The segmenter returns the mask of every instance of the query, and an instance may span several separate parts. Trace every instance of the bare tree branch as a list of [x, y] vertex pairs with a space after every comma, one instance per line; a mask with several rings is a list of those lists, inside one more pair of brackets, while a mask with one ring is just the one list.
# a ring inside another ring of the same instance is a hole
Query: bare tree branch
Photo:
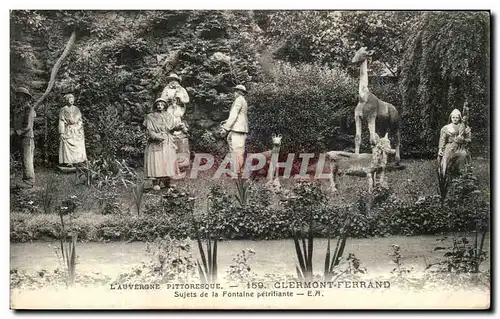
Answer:
[[63, 61], [69, 53], [71, 50], [75, 42], [76, 38], [76, 31], [73, 31], [67, 43], [63, 52], [54, 65], [52, 69], [50, 79], [47, 88], [43, 94], [36, 102], [33, 107], [35, 109], [39, 106], [48, 95], [52, 89], [55, 83], [55, 79]]

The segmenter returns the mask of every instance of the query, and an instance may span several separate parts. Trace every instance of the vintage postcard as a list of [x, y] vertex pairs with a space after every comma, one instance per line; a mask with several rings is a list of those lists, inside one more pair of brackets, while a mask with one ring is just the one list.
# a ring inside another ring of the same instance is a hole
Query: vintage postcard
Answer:
[[490, 76], [491, 62], [491, 16], [489, 11], [369, 11], [253, 10], [10, 10], [10, 309], [484, 309], [491, 308]]

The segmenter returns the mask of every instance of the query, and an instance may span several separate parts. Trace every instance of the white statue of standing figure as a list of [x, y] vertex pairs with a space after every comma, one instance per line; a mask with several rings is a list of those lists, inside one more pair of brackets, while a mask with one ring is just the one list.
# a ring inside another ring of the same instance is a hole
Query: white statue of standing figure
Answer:
[[61, 109], [59, 115], [59, 123], [58, 127], [60, 136], [59, 161], [60, 164], [66, 164], [70, 165], [80, 163], [87, 160], [85, 146], [85, 142], [82, 115], [78, 107], [77, 108], [74, 104], [75, 99], [73, 94], [67, 94], [65, 98], [68, 104]]
[[180, 85], [181, 79], [176, 73], [172, 73], [166, 78], [169, 82], [162, 92], [161, 98], [166, 100], [168, 103], [167, 111], [173, 115], [176, 122], [184, 123], [180, 127], [173, 132], [173, 138], [176, 145], [178, 154], [183, 154], [183, 157], [178, 157], [178, 163], [179, 167], [188, 167], [190, 162], [189, 157], [190, 153], [189, 149], [188, 130], [188, 125], [183, 120], [186, 108], [186, 104], [189, 103], [189, 96], [186, 90]]
[[[459, 172], [460, 167], [465, 163], [468, 152], [467, 146], [471, 141], [471, 128], [465, 123], [461, 113], [458, 109], [454, 109], [449, 116], [450, 123], [442, 127], [440, 134], [438, 153], [439, 173], [442, 178], [444, 178], [450, 169], [456, 168]], [[467, 103], [463, 108], [467, 110]]]

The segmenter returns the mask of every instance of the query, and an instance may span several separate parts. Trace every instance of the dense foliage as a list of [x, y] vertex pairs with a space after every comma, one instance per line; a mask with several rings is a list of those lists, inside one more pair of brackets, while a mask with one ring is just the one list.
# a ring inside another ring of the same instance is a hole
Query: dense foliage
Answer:
[[282, 147], [283, 153], [300, 152], [320, 152], [330, 149], [342, 149], [351, 146], [352, 142], [349, 134], [353, 129], [352, 105], [356, 105], [356, 98], [355, 81], [344, 72], [306, 64], [294, 67], [287, 63], [279, 63], [271, 70], [272, 81], [257, 84], [249, 95], [249, 102], [252, 106], [252, 111], [249, 116], [251, 133], [249, 139], [249, 152], [270, 149], [272, 134], [283, 134]]
[[[327, 149], [352, 147], [354, 130], [351, 112], [356, 104], [358, 69], [350, 63], [353, 54], [361, 45], [376, 50], [370, 66], [370, 88], [380, 98], [395, 105], [402, 115], [403, 155], [419, 156], [434, 154], [440, 127], [445, 124], [450, 111], [467, 99], [471, 108], [471, 124], [473, 132], [473, 150], [475, 154], [488, 146], [488, 93], [490, 56], [489, 49], [489, 16], [485, 13], [458, 12], [318, 11], [17, 11], [11, 11], [11, 88], [26, 84], [38, 97], [45, 90], [51, 67], [62, 51], [70, 33], [77, 31], [77, 42], [58, 74], [55, 88], [37, 113], [38, 118], [35, 124], [36, 157], [56, 163], [58, 150], [56, 121], [65, 93], [73, 92], [85, 119], [86, 144], [90, 158], [141, 160], [145, 141], [141, 122], [165, 84], [165, 76], [172, 71], [178, 73], [191, 98], [186, 117], [190, 127], [193, 151], [219, 152], [225, 147], [222, 139], [209, 144], [204, 137], [216, 132], [219, 123], [226, 118], [232, 99], [228, 89], [235, 84], [245, 84], [250, 90], [250, 124], [252, 129], [249, 146], [253, 152], [268, 149], [270, 134], [277, 131], [285, 136], [284, 147], [294, 145], [294, 151], [323, 151]], [[21, 112], [15, 101], [11, 100], [11, 126], [18, 126]], [[11, 154], [18, 152], [18, 144], [12, 143]]]
[[[55, 21], [56, 16], [68, 16], [68, 12], [13, 11], [12, 15], [12, 25], [40, 25], [44, 32], [24, 28], [12, 33], [12, 53], [11, 57], [13, 76], [12, 87], [23, 85], [30, 87], [38, 97], [45, 87], [43, 79], [37, 82], [38, 87], [34, 87], [34, 79], [23, 75], [30, 72], [46, 78], [48, 70], [55, 59], [34, 66], [32, 62], [46, 57], [34, 51], [47, 52], [55, 58], [61, 52], [65, 39], [65, 30], [69, 25], [79, 30], [76, 45], [60, 72], [56, 86], [47, 101], [47, 112], [39, 112], [38, 117], [47, 120], [47, 125], [36, 123], [38, 145], [43, 145], [53, 162], [57, 151], [57, 132], [57, 118], [59, 109], [64, 105], [63, 95], [72, 91], [76, 97], [76, 104], [82, 111], [85, 121], [87, 152], [91, 158], [102, 157], [107, 159], [122, 158], [140, 158], [144, 148], [145, 139], [141, 127], [144, 115], [149, 112], [152, 103], [166, 84], [165, 76], [174, 71], [183, 78], [182, 85], [187, 88], [191, 101], [186, 116], [192, 127], [192, 139], [196, 141], [209, 128], [216, 125], [226, 117], [231, 101], [228, 89], [236, 84], [257, 81], [259, 77], [259, 68], [252, 45], [252, 21], [249, 12], [230, 11], [107, 11], [71, 13], [73, 20], [62, 19]], [[19, 113], [13, 108], [13, 118], [19, 118]]]
[[[103, 205], [102, 216], [94, 214], [91, 221], [86, 213], [69, 216], [67, 226], [83, 240], [97, 241], [110, 240], [150, 240], [167, 235], [177, 238], [195, 237], [194, 220], [202, 232], [208, 230], [220, 239], [269, 239], [290, 238], [294, 229], [301, 229], [310, 213], [314, 218], [314, 237], [338, 236], [339, 229], [349, 220], [349, 237], [436, 234], [455, 232], [481, 231], [489, 228], [490, 198], [478, 188], [478, 181], [470, 171], [459, 178], [455, 179], [445, 202], [441, 203], [439, 196], [420, 197], [416, 202], [403, 202], [390, 189], [378, 188], [374, 194], [358, 193], [358, 200], [350, 204], [339, 198], [329, 196], [317, 183], [299, 183], [291, 190], [275, 194], [258, 183], [249, 183], [247, 203], [243, 208], [238, 202], [233, 190], [226, 190], [215, 184], [211, 187], [208, 202], [203, 198], [195, 199], [188, 189], [172, 189], [162, 196], [155, 194], [145, 194], [144, 208], [140, 214], [132, 214], [118, 208], [110, 214]], [[11, 216], [11, 241], [28, 241], [43, 238], [58, 238], [60, 229], [58, 216], [43, 211], [42, 207], [26, 204], [13, 210], [24, 213]], [[77, 205], [76, 199], [69, 200]], [[64, 205], [69, 206], [66, 199]]]
[[483, 12], [430, 12], [423, 15], [409, 35], [403, 61], [401, 82], [403, 102], [402, 113], [403, 117], [402, 138], [407, 151], [414, 154], [429, 152], [435, 153], [441, 127], [448, 123], [451, 111], [456, 108], [461, 111], [464, 101], [468, 101], [470, 109], [470, 123], [473, 136], [472, 151], [476, 153], [489, 145], [489, 136], [490, 104], [489, 100], [490, 36], [490, 16]]
[[362, 46], [366, 46], [376, 51], [374, 59], [381, 70], [387, 68], [390, 73], [396, 76], [399, 72], [398, 66], [405, 49], [404, 45], [407, 34], [411, 31], [412, 23], [422, 14], [416, 11], [410, 12], [400, 11], [396, 12], [386, 11], [259, 11], [257, 15], [258, 21], [264, 30], [269, 41], [278, 40], [281, 45], [277, 51], [277, 56], [281, 59], [296, 63], [317, 63], [340, 67], [348, 67], [356, 50]]

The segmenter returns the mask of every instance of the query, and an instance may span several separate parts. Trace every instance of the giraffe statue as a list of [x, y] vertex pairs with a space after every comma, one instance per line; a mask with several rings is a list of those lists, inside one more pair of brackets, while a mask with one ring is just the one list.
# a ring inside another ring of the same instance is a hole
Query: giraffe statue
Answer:
[[273, 134], [272, 136], [273, 146], [269, 160], [268, 181], [266, 184], [266, 186], [273, 188], [273, 187], [279, 189], [281, 185], [279, 179], [279, 171], [276, 167], [276, 163], [278, 159], [280, 153], [282, 134], [277, 135]]
[[266, 161], [265, 167], [259, 170], [254, 172], [252, 178], [256, 178], [258, 176], [266, 176], [267, 181], [265, 185], [270, 188], [279, 189], [280, 187], [279, 174], [279, 170], [276, 166], [280, 152], [282, 136], [281, 134], [278, 135], [274, 134], [272, 135], [273, 149], [269, 150], [259, 153], [259, 154], [263, 155]]
[[395, 159], [396, 165], [399, 165], [400, 159], [400, 119], [398, 111], [392, 104], [382, 101], [369, 91], [368, 84], [368, 72], [367, 68], [368, 62], [368, 58], [375, 52], [372, 50], [367, 50], [367, 47], [361, 47], [356, 53], [351, 63], [360, 64], [359, 97], [359, 101], [354, 113], [356, 126], [355, 145], [355, 153], [359, 155], [361, 141], [362, 123], [363, 119], [368, 122], [368, 128], [370, 136], [370, 144], [376, 145], [376, 132], [379, 136], [383, 136], [388, 132], [390, 137], [395, 139]]

